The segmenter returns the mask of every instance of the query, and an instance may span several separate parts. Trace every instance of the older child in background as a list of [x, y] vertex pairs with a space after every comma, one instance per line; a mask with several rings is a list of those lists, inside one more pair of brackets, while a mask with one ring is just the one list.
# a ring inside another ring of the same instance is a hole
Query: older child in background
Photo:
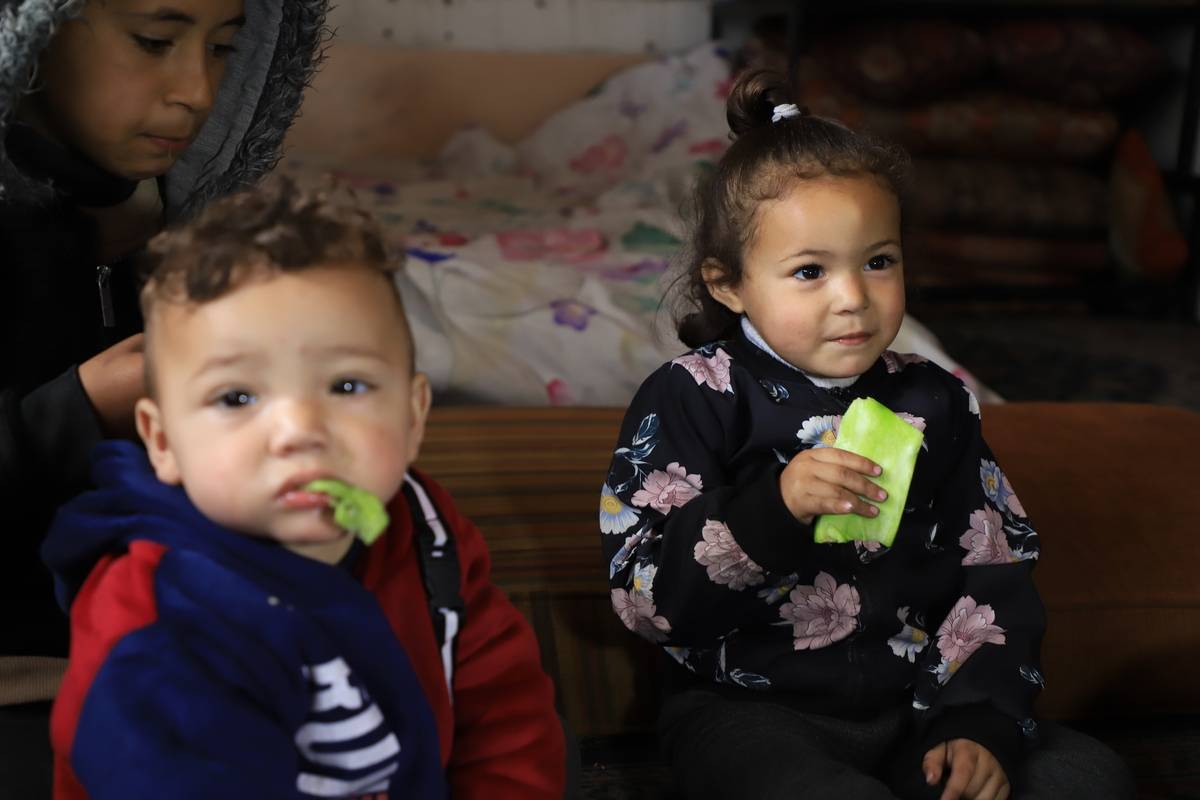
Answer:
[[50, 762], [46, 720], [67, 654], [67, 623], [54, 601], [51, 580], [37, 553], [55, 506], [88, 486], [88, 452], [105, 435], [133, 435], [133, 405], [143, 392], [141, 323], [130, 259], [167, 220], [185, 216], [213, 198], [251, 184], [272, 167], [317, 61], [328, 0], [0, 0], [0, 341], [0, 487], [6, 537], [0, 573], [0, 798], [35, 799], [49, 794]]
[[[671, 657], [673, 689], [659, 716], [661, 742], [687, 798], [1032, 798], [1131, 798], [1130, 777], [1115, 755], [1088, 737], [1034, 719], [1032, 703], [1043, 681], [1037, 665], [1045, 615], [1030, 574], [1038, 554], [1038, 535], [981, 435], [979, 403], [959, 380], [923, 358], [888, 351], [905, 311], [900, 191], [908, 163], [901, 152], [783, 102], [781, 87], [761, 72], [740, 78], [728, 102], [728, 116], [735, 141], [697, 195], [694, 252], [684, 280], [690, 305], [678, 328], [682, 341], [696, 349], [666, 364], [643, 383], [625, 418], [601, 499], [600, 522], [614, 608], [628, 628], [661, 645]], [[813, 527], [821, 514], [877, 515], [879, 465], [833, 446], [842, 413], [859, 397], [872, 397], [925, 433], [899, 531], [890, 549], [878, 543], [817, 544]]]
[[[45, 553], [72, 613], [72, 658], [52, 718], [57, 798], [114, 797], [562, 798], [564, 791], [564, 737], [530, 626], [489, 579], [488, 555], [481, 535], [437, 484], [409, 468], [419, 450], [431, 396], [426, 377], [414, 371], [413, 344], [381, 236], [363, 212], [317, 194], [296, 193], [287, 181], [271, 181], [262, 188], [214, 202], [191, 225], [159, 235], [148, 247], [149, 280], [142, 293], [149, 395], [137, 404], [137, 428], [147, 451], [129, 442], [106, 442], [98, 447], [92, 474], [99, 488], [64, 505], [47, 538]], [[392, 525], [369, 545], [341, 526], [315, 480], [336, 480], [362, 489], [386, 502]]]

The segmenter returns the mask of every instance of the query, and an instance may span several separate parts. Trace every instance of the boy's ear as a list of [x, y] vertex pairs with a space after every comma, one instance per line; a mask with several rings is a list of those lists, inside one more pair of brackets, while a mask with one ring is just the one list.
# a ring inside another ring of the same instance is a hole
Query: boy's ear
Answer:
[[735, 314], [743, 314], [744, 308], [738, 290], [728, 279], [728, 270], [716, 259], [708, 258], [701, 265], [701, 274], [709, 293], [715, 300], [728, 308]]
[[408, 453], [408, 464], [412, 464], [418, 456], [425, 432], [427, 418], [431, 407], [432, 397], [431, 389], [427, 376], [422, 373], [415, 373], [411, 381], [410, 394], [410, 419], [407, 443]]
[[161, 412], [156, 403], [148, 398], [143, 397], [135, 404], [135, 420], [138, 433], [145, 446], [152, 465], [159, 480], [166, 484], [177, 485], [181, 483], [181, 477], [177, 461], [169, 446], [161, 418]]

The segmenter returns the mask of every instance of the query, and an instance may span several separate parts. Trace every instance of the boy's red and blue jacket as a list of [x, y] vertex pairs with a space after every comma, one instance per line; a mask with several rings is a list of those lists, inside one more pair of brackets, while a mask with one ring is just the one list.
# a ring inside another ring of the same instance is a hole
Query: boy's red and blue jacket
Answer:
[[563, 735], [531, 629], [489, 578], [488, 556], [479, 531], [457, 512], [446, 493], [425, 477], [420, 480], [454, 538], [461, 567], [466, 622], [456, 638], [451, 697], [414, 547], [412, 516], [402, 493], [390, 505], [392, 527], [348, 567], [307, 560], [270, 541], [233, 533], [205, 519], [180, 489], [157, 481], [142, 450], [131, 443], [106, 442], [96, 449], [93, 490], [60, 509], [42, 553], [56, 576], [60, 602], [71, 608], [71, 662], [52, 714], [56, 798], [430, 798], [561, 798], [566, 775]]

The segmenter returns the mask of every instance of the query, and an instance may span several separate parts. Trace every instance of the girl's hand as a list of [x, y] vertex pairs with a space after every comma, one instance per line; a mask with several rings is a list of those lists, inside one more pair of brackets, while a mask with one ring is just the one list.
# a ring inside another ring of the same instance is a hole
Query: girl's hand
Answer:
[[135, 434], [134, 407], [137, 400], [145, 394], [143, 367], [143, 334], [136, 334], [112, 346], [79, 365], [78, 371], [80, 380], [87, 395], [100, 420], [102, 429], [106, 436], [130, 437]]
[[811, 524], [816, 515], [853, 513], [873, 518], [879, 510], [861, 497], [882, 501], [886, 498], [886, 492], [864, 476], [878, 476], [882, 469], [869, 459], [837, 448], [810, 448], [795, 455], [780, 475], [780, 490], [785, 503], [795, 518], [805, 524]]
[[949, 765], [949, 776], [940, 800], [1007, 800], [1010, 795], [1010, 785], [1006, 775], [996, 759], [986, 748], [974, 741], [960, 738], [937, 745], [925, 754], [922, 765], [927, 784], [932, 786], [941, 781], [945, 770]]

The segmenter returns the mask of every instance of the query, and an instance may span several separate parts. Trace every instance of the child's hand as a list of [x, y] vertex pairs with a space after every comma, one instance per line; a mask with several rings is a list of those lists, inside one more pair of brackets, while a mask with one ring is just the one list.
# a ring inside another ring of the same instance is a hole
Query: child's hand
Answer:
[[79, 365], [79, 377], [84, 389], [100, 420], [104, 433], [109, 436], [130, 437], [135, 434], [134, 407], [137, 400], [145, 394], [143, 367], [143, 334], [136, 334], [114, 345]]
[[937, 745], [925, 754], [922, 765], [927, 783], [932, 786], [940, 782], [948, 764], [949, 776], [940, 800], [1006, 800], [1010, 795], [1010, 785], [1005, 773], [991, 752], [975, 741], [959, 738]]
[[885, 491], [864, 476], [878, 476], [882, 469], [869, 459], [837, 448], [813, 448], [802, 451], [793, 457], [780, 476], [780, 490], [786, 505], [796, 519], [805, 524], [811, 524], [816, 515], [851, 513], [872, 517], [878, 515], [878, 508], [860, 498], [865, 497], [883, 501], [886, 497]]

